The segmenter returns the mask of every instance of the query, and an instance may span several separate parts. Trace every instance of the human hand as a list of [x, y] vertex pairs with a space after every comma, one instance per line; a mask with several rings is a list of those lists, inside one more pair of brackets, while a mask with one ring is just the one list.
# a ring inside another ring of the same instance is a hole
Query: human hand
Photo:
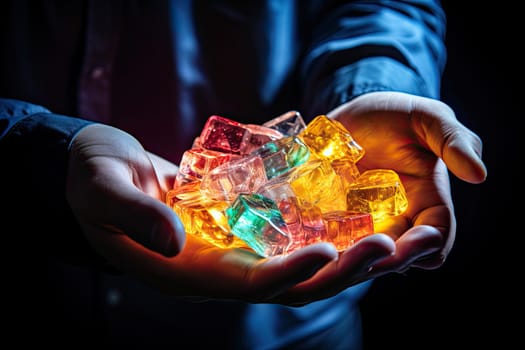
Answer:
[[[365, 155], [357, 164], [361, 172], [371, 169], [393, 169], [398, 173], [407, 192], [408, 206], [406, 212], [375, 226], [375, 232], [382, 232], [365, 238], [341, 253], [338, 260], [329, 264], [310, 279], [291, 288], [277, 300], [283, 303], [309, 302], [314, 299], [329, 297], [359, 282], [394, 272], [401, 273], [412, 267], [434, 270], [443, 264], [454, 243], [456, 230], [456, 224], [448, 174], [448, 170], [462, 180], [475, 184], [483, 182], [486, 176], [486, 169], [481, 159], [482, 143], [479, 137], [459, 122], [451, 108], [440, 101], [398, 92], [374, 92], [359, 97], [330, 111], [327, 116], [338, 120], [348, 129], [355, 140], [365, 151]], [[374, 263], [367, 264], [359, 263], [360, 249], [371, 249], [365, 244], [375, 239], [374, 249], [391, 249], [391, 255]]]
[[386, 233], [396, 241], [396, 253], [390, 258], [383, 261], [373, 268], [379, 271], [402, 271], [410, 267], [433, 269], [441, 266], [452, 248], [455, 237], [456, 225], [448, 175], [448, 169], [460, 179], [475, 184], [483, 182], [486, 176], [486, 169], [481, 159], [482, 145], [480, 138], [457, 120], [452, 109], [440, 101], [396, 92], [378, 92], [364, 95], [332, 111], [328, 116], [338, 120], [344, 124], [358, 143], [365, 149], [365, 156], [357, 163], [361, 171], [377, 168], [393, 169], [399, 174], [407, 192], [409, 206], [405, 213], [384, 223], [375, 229]]
[[[69, 203], [89, 242], [110, 263], [124, 272], [128, 273], [169, 294], [198, 299], [218, 298], [242, 300], [252, 302], [278, 302], [277, 297], [294, 285], [307, 280], [324, 266], [337, 260], [338, 254], [332, 244], [322, 243], [307, 247], [289, 255], [265, 259], [247, 249], [220, 249], [192, 235], [185, 236], [183, 227], [173, 210], [164, 204], [164, 195], [173, 183], [173, 176], [179, 171], [175, 165], [146, 151], [132, 136], [118, 129], [97, 124], [83, 128], [74, 139], [71, 146], [66, 190]], [[348, 269], [355, 265], [367, 265], [391, 253], [393, 246], [382, 244], [385, 237], [379, 236], [364, 243], [352, 256]], [[316, 299], [314, 294], [308, 298]], [[292, 304], [295, 300], [285, 302]]]
[[[480, 157], [481, 145], [479, 138], [457, 121], [452, 110], [439, 101], [398, 93], [383, 92], [364, 95], [330, 112], [328, 116], [339, 120], [347, 127], [366, 153], [359, 163], [360, 170], [383, 168], [393, 169], [400, 175], [407, 191], [409, 206], [405, 213], [380, 227], [386, 234], [381, 233], [365, 238], [338, 255], [330, 244], [322, 243], [303, 248], [289, 255], [265, 259], [246, 249], [220, 249], [188, 234], [184, 250], [174, 257], [166, 257], [134, 241], [133, 224], [137, 217], [126, 215], [129, 230], [111, 229], [114, 225], [95, 225], [95, 230], [87, 230], [87, 236], [95, 247], [113, 264], [170, 294], [189, 297], [234, 299], [246, 301], [301, 305], [332, 296], [354, 284], [392, 272], [401, 272], [410, 267], [437, 268], [443, 263], [454, 242], [455, 221], [447, 171], [443, 159], [451, 171], [463, 180], [474, 183], [482, 182], [487, 174]], [[119, 149], [126, 149], [129, 136], [122, 135], [122, 144], [112, 146], [117, 150], [114, 157], [110, 151], [106, 159], [90, 160], [98, 165], [90, 167], [104, 173], [108, 170], [103, 161], [131, 164], [129, 154], [149, 161], [154, 170], [156, 186], [139, 188], [125, 176], [113, 180], [125, 183], [146, 195], [162, 200], [162, 194], [168, 190], [177, 167], [170, 163], [144, 151], [140, 145], [134, 145], [135, 150], [121, 155]], [[85, 149], [84, 143], [105, 141], [107, 136], [99, 140], [97, 131], [76, 137], [77, 149]], [[105, 196], [108, 185], [103, 182], [95, 185]], [[110, 207], [103, 213], [112, 213]], [[117, 189], [123, 184], [115, 183]], [[176, 217], [173, 222], [180, 224]]]

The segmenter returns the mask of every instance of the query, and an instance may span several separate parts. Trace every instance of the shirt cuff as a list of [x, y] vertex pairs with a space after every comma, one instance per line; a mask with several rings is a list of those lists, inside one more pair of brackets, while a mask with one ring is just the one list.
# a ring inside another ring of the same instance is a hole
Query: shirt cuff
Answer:
[[0, 180], [4, 185], [4, 197], [7, 207], [7, 217], [26, 216], [27, 220], [18, 221], [19, 234], [6, 235], [6, 245], [31, 254], [47, 254], [68, 262], [83, 265], [98, 265], [102, 262], [100, 257], [91, 247], [74, 217], [67, 200], [65, 190], [67, 171], [69, 146], [75, 135], [84, 127], [93, 123], [86, 120], [51, 113], [45, 108], [23, 103], [18, 104], [9, 102], [2, 104], [0, 122], [5, 132], [0, 141], [0, 157], [6, 170], [0, 173]]
[[422, 78], [417, 75], [414, 71], [396, 60], [386, 57], [373, 57], [340, 68], [307, 89], [303, 101], [303, 110], [307, 111], [310, 117], [327, 113], [336, 107], [366, 93], [381, 91], [392, 91], [403, 92], [426, 97], [435, 97]]

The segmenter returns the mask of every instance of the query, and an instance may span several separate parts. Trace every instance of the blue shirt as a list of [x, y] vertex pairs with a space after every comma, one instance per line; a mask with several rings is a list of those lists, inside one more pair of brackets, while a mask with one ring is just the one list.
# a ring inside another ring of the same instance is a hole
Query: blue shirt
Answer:
[[[260, 304], [250, 305], [225, 301], [193, 303], [163, 296], [122, 275], [108, 273], [103, 260], [90, 248], [76, 224], [65, 199], [64, 190], [67, 152], [70, 141], [83, 126], [95, 122], [106, 123], [130, 132], [149, 150], [177, 163], [211, 114], [215, 114], [250, 123], [261, 123], [290, 110], [299, 110], [306, 121], [362, 94], [374, 91], [398, 91], [437, 98], [446, 58], [444, 43], [446, 17], [437, 1], [214, 1], [89, 1], [67, 2], [17, 0], [3, 3], [0, 15], [0, 157], [6, 169], [0, 175], [1, 183], [9, 185], [3, 199], [8, 204], [6, 217], [27, 211], [34, 219], [20, 225], [21, 234], [9, 238], [11, 246], [23, 245], [27, 234], [46, 258], [45, 279], [50, 295], [54, 295], [51, 312], [62, 310], [60, 326], [77, 333], [81, 324], [108, 343], [139, 343], [143, 340], [165, 344], [212, 344], [216, 347], [254, 349], [303, 348], [321, 349], [360, 348], [360, 326], [358, 303], [370, 282], [350, 288], [334, 297], [299, 308]], [[36, 204], [39, 209], [28, 211], [28, 206]]]

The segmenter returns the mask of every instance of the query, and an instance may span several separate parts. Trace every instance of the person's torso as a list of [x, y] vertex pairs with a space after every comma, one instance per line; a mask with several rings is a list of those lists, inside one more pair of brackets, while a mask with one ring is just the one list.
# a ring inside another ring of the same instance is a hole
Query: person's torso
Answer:
[[3, 53], [0, 64], [0, 95], [43, 105], [56, 113], [84, 118], [110, 124], [126, 130], [141, 141], [147, 149], [176, 162], [201, 130], [207, 118], [214, 114], [249, 123], [261, 123], [297, 107], [299, 102], [298, 74], [295, 68], [300, 55], [304, 28], [308, 28], [295, 1], [262, 1], [234, 4], [230, 1], [161, 1], [89, 1], [66, 3], [20, 1], [7, 4], [1, 19], [0, 49]]

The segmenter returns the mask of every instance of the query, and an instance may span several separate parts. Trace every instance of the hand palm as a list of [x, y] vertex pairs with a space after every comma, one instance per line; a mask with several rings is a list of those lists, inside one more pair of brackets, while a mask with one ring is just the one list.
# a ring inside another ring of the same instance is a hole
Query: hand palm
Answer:
[[95, 125], [87, 127], [77, 135], [71, 147], [67, 188], [67, 197], [73, 211], [86, 236], [95, 249], [112, 264], [124, 272], [132, 274], [169, 294], [202, 298], [221, 298], [271, 302], [273, 297], [293, 285], [308, 278], [321, 267], [338, 256], [335, 250], [331, 245], [321, 244], [310, 247], [290, 256], [265, 259], [246, 249], [219, 249], [191, 235], [184, 237], [184, 231], [173, 210], [164, 204], [164, 196], [179, 168], [165, 160], [145, 151], [135, 139], [120, 130], [106, 126]]
[[[371, 169], [391, 169], [397, 172], [406, 190], [409, 203], [408, 209], [403, 215], [393, 218], [376, 228], [376, 231], [388, 233], [395, 239], [399, 238], [403, 233], [411, 227], [418, 224], [417, 217], [425, 214], [428, 210], [432, 211], [431, 217], [441, 222], [444, 234], [451, 229], [453, 217], [447, 214], [446, 208], [452, 206], [448, 190], [448, 172], [441, 160], [427, 149], [423, 148], [416, 133], [412, 131], [412, 118], [404, 113], [394, 112], [374, 111], [370, 113], [357, 114], [341, 120], [351, 131], [352, 136], [365, 150], [365, 155], [357, 164], [361, 172]], [[439, 218], [435, 218], [436, 211], [440, 213]], [[423, 220], [420, 224], [424, 224]]]
[[[337, 119], [347, 127], [356, 141], [365, 149], [365, 156], [357, 163], [361, 171], [377, 168], [385, 168], [395, 170], [399, 175], [407, 193], [409, 205], [405, 213], [375, 227], [380, 232], [384, 232], [397, 240], [398, 252], [397, 257], [381, 264], [378, 268], [399, 265], [396, 269], [401, 270], [410, 266], [418, 266], [424, 268], [435, 268], [441, 265], [452, 247], [454, 241], [456, 226], [449, 184], [448, 171], [443, 159], [456, 175], [469, 182], [481, 182], [485, 175], [485, 170], [481, 162], [474, 156], [481, 153], [481, 143], [479, 138], [459, 123], [450, 108], [438, 101], [400, 93], [381, 92], [365, 95], [331, 112], [329, 116]], [[403, 256], [399, 251], [412, 251], [413, 240], [421, 240], [417, 244], [437, 247], [442, 246], [433, 254], [415, 259]]]
[[[423, 100], [418, 108], [410, 109], [414, 99], [402, 94], [377, 93], [365, 95], [327, 114], [339, 119], [365, 149], [366, 155], [359, 163], [360, 169], [389, 168], [398, 172], [407, 190], [409, 205], [407, 212], [381, 228], [393, 238], [383, 234], [371, 235], [338, 255], [333, 246], [323, 243], [303, 248], [289, 255], [265, 259], [246, 249], [219, 249], [190, 235], [185, 236], [183, 228], [173, 210], [164, 204], [164, 196], [178, 170], [176, 166], [148, 152], [130, 135], [108, 126], [88, 126], [77, 135], [72, 145], [67, 188], [68, 200], [87, 238], [97, 251], [117, 267], [172, 295], [205, 298], [219, 298], [299, 305], [331, 296], [355, 284], [390, 272], [401, 271], [411, 266], [434, 268], [442, 263], [454, 240], [455, 226], [446, 168], [440, 158], [460, 177], [471, 182], [482, 182], [485, 174], [483, 165], [477, 156], [482, 151], [479, 140], [453, 118], [442, 113], [423, 113], [428, 106], [435, 107], [437, 101]], [[420, 261], [430, 255], [431, 259]]]

